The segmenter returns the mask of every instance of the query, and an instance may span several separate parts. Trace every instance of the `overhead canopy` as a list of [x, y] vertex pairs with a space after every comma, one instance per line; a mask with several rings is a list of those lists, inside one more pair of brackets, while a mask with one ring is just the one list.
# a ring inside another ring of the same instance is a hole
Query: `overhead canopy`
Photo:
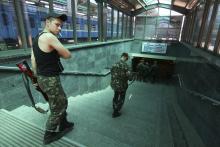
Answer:
[[160, 8], [164, 8], [173, 10], [183, 14], [187, 14], [190, 10], [197, 6], [202, 0], [107, 0], [108, 4], [109, 4], [113, 7], [129, 15], [134, 16], [135, 16], [143, 12], [160, 7]]

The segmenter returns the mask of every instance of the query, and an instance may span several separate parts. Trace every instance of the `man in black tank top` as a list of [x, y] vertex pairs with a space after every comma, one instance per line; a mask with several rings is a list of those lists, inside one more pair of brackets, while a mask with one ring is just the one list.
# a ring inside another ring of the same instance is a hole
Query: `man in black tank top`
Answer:
[[63, 67], [60, 61], [60, 57], [66, 59], [71, 58], [71, 54], [68, 49], [64, 48], [64, 47], [56, 37], [61, 30], [62, 23], [67, 20], [67, 15], [63, 14], [50, 13], [46, 18], [45, 27], [43, 31], [36, 37], [33, 43], [33, 47], [31, 56], [32, 66], [35, 74], [37, 75], [38, 83], [42, 90], [47, 94], [49, 101], [48, 101], [50, 109], [50, 114], [46, 124], [46, 129], [44, 137], [44, 144], [48, 144], [54, 141], [59, 139], [63, 136], [68, 132], [73, 129], [74, 123], [68, 122], [67, 119], [67, 115], [66, 111], [68, 102], [66, 95], [62, 87], [60, 80], [59, 74], [63, 71]]

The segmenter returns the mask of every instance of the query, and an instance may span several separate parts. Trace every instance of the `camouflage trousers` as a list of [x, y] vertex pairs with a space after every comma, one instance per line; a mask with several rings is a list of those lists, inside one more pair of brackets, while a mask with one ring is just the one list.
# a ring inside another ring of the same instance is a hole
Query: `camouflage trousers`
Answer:
[[120, 111], [124, 103], [126, 92], [127, 91], [114, 91], [113, 104], [113, 110], [116, 111]]
[[50, 110], [50, 114], [47, 121], [46, 126], [46, 130], [55, 132], [60, 124], [60, 123], [66, 116], [66, 111], [68, 103], [67, 98], [60, 81], [60, 77], [58, 76], [54, 76], [50, 77], [42, 76], [41, 75], [37, 77], [38, 83], [42, 90], [47, 94], [49, 101], [48, 100]]

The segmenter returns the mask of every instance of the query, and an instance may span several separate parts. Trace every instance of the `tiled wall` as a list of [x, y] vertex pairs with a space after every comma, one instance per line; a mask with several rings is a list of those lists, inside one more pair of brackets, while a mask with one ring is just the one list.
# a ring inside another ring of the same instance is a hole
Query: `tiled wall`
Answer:
[[[220, 143], [220, 105], [216, 105], [203, 97], [207, 97], [220, 101], [220, 69], [215, 63], [213, 63], [206, 59], [206, 57], [199, 54], [197, 54], [201, 52], [195, 52], [192, 49], [189, 58], [192, 60], [185, 61], [178, 61], [176, 65], [176, 73], [179, 77], [179, 86], [177, 86], [178, 102], [188, 118], [191, 122], [206, 145], [214, 147], [219, 147]], [[206, 56], [209, 58], [214, 58], [210, 56]], [[200, 60], [193, 60], [195, 58]]]
[[[103, 73], [107, 73], [105, 68], [109, 67], [113, 64], [120, 59], [121, 52], [133, 52], [131, 47], [132, 41], [117, 43], [113, 43], [108, 45], [91, 47], [89, 48], [82, 48], [75, 50], [71, 50], [72, 58], [68, 60], [62, 60], [63, 66], [64, 64], [65, 71], [92, 72]], [[4, 72], [0, 71], [0, 108], [2, 108], [10, 110], [14, 109], [19, 106], [24, 105], [31, 105], [26, 91], [22, 79], [21, 74], [17, 72]], [[61, 75], [61, 81], [67, 96], [76, 96], [76, 95], [90, 92], [103, 89], [109, 85], [110, 81], [110, 75], [99, 77], [101, 76], [94, 76], [72, 75]], [[43, 102], [41, 95], [32, 88], [33, 95], [37, 102]], [[15, 66], [14, 63], [18, 62], [17, 60], [15, 61], [8, 61], [8, 63], [3, 65]], [[28, 61], [30, 64], [30, 57]]]

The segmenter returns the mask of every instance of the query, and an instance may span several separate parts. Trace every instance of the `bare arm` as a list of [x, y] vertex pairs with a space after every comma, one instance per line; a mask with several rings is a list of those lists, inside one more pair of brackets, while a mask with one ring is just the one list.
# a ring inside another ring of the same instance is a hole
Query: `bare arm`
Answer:
[[51, 34], [50, 36], [49, 43], [50, 41], [50, 46], [56, 50], [57, 50], [57, 51], [60, 56], [61, 57], [67, 59], [67, 58], [71, 58], [71, 54], [69, 50], [65, 48], [64, 47], [57, 38], [57, 37]]
[[33, 51], [33, 50], [32, 48], [31, 55], [31, 59], [32, 69], [35, 75], [36, 75], [36, 70], [37, 66], [35, 58]]

